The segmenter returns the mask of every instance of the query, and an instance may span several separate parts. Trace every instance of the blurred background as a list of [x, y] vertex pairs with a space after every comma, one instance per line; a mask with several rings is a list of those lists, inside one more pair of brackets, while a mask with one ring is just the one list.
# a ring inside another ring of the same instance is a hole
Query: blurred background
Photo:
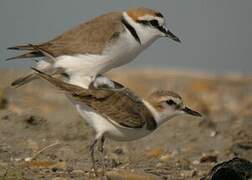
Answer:
[[0, 33], [0, 68], [29, 68], [28, 61], [13, 61], [8, 63], [4, 61], [8, 56], [14, 55], [7, 52], [6, 47], [31, 42], [35, 43], [47, 41], [81, 22], [110, 11], [124, 10], [132, 7], [143, 6], [153, 8], [162, 12], [167, 20], [168, 27], [182, 40], [182, 44], [178, 44], [170, 40], [164, 39], [159, 40], [127, 67], [156, 67], [182, 69], [204, 71], [215, 73], [226, 73], [233, 72], [247, 74], [252, 73], [251, 62], [251, 57], [252, 49], [250, 44], [252, 40], [252, 30], [251, 15], [252, 1], [248, 0], [237, 1], [235, 0], [190, 0], [184, 1], [170, 0], [166, 1], [162, 0], [158, 0], [154, 1], [150, 0], [130, 0], [126, 1], [118, 0], [103, 1], [97, 0], [88, 1], [78, 0], [71, 1], [65, 0], [45, 0], [41, 1], [27, 0], [0, 0], [0, 20], [1, 24]]
[[[18, 44], [43, 42], [51, 39], [72, 27], [95, 16], [111, 11], [122, 10], [138, 6], [150, 7], [161, 11], [167, 19], [167, 23], [172, 32], [182, 40], [181, 44], [164, 38], [157, 41], [131, 63], [109, 72], [107, 76], [123, 84], [141, 97], [146, 97], [152, 90], [161, 88], [174, 91], [181, 95], [186, 105], [202, 113], [203, 117], [198, 119], [188, 116], [182, 116], [175, 118], [164, 124], [152, 134], [140, 140], [129, 142], [120, 142], [106, 141], [106, 165], [111, 174], [107, 176], [113, 180], [129, 178], [153, 179], [153, 176], [160, 179], [183, 179], [192, 180], [199, 179], [207, 175], [211, 168], [218, 163], [238, 157], [252, 161], [252, 63], [251, 59], [252, 25], [251, 21], [252, 13], [252, 0], [188, 0], [184, 1], [172, 0], [112, 0], [108, 1], [94, 0], [90, 1], [74, 0], [0, 0], [0, 140], [0, 179], [50, 179], [57, 180], [89, 178], [89, 171], [91, 166], [89, 152], [89, 145], [93, 137], [93, 130], [88, 127], [64, 94], [60, 92], [43, 80], [38, 80], [19, 88], [10, 87], [10, 83], [18, 77], [27, 73], [32, 64], [29, 60], [5, 61], [6, 58], [17, 54], [9, 52], [5, 48]], [[245, 170], [252, 172], [250, 167], [244, 166]], [[39, 153], [42, 148], [53, 146]], [[244, 168], [239, 165], [239, 171]]]

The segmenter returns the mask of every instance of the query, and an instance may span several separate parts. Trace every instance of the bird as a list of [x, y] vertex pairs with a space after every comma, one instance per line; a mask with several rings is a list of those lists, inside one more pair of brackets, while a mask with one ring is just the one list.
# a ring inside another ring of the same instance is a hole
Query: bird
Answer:
[[76, 85], [70, 84], [59, 79], [53, 77], [45, 73], [33, 68], [35, 71], [35, 75], [46, 80], [57, 88], [63, 91], [72, 101], [74, 103], [80, 114], [87, 122], [89, 126], [93, 128], [95, 132], [95, 137], [90, 147], [91, 156], [94, 170], [96, 169], [95, 160], [95, 147], [98, 141], [100, 143], [99, 150], [103, 153], [105, 139], [107, 138], [117, 141], [130, 141], [139, 139], [146, 136], [154, 131], [164, 123], [172, 118], [183, 114], [187, 114], [201, 118], [201, 114], [185, 105], [181, 97], [175, 92], [167, 90], [156, 90], [145, 98], [141, 98], [128, 88], [113, 80], [115, 88], [98, 88], [92, 86], [92, 83], [88, 89]]
[[[49, 41], [43, 43], [20, 45], [7, 48], [11, 50], [29, 51], [24, 54], [6, 59], [8, 60], [30, 58], [31, 58], [37, 62], [36, 68], [49, 74], [56, 74], [58, 69], [63, 69], [68, 76], [68, 82], [82, 87], [87, 88], [91, 82], [95, 79], [97, 75], [103, 74], [112, 69], [126, 64], [135, 59], [137, 55], [149, 46], [156, 40], [162, 37], [167, 37], [177, 42], [181, 42], [179, 38], [170, 31], [166, 26], [166, 22], [164, 16], [158, 11], [149, 8], [141, 7], [137, 7], [124, 11], [110, 12], [94, 18], [75, 27], [69, 30]], [[27, 75], [19, 78], [12, 83], [13, 86], [20, 86], [29, 82], [37, 78], [33, 73]]]

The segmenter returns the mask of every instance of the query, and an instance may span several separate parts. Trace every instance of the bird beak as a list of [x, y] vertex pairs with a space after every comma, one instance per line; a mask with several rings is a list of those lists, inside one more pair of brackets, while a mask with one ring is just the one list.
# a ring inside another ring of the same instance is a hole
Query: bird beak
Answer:
[[194, 116], [201, 117], [202, 115], [200, 113], [193, 110], [187, 107], [186, 107], [181, 110], [187, 114]]
[[158, 30], [162, 32], [164, 36], [169, 38], [177, 42], [181, 43], [181, 40], [176, 36], [169, 30], [167, 28], [163, 26], [158, 26], [158, 28], [157, 26]]
[[181, 43], [181, 40], [170, 31], [167, 29], [165, 33], [165, 36], [177, 42]]

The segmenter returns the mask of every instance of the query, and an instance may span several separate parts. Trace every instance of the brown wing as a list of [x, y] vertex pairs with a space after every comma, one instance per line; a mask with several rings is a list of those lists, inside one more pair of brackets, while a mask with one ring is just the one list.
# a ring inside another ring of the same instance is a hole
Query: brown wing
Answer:
[[111, 120], [124, 127], [133, 128], [142, 128], [146, 124], [147, 130], [154, 130], [157, 126], [156, 122], [153, 116], [143, 103], [141, 99], [128, 89], [126, 88], [121, 89], [123, 90], [115, 91], [112, 89], [92, 90], [94, 96], [87, 97], [85, 94], [84, 97], [81, 93], [75, 96], [84, 102], [98, 113]]
[[117, 91], [112, 90], [114, 89], [84, 89], [80, 87], [70, 84], [64, 82], [58, 79], [52, 77], [35, 69], [33, 70], [37, 71], [39, 76], [47, 80], [54, 85], [60, 89], [70, 93], [74, 97], [81, 101], [82, 101], [93, 109], [98, 113], [107, 118], [119, 124], [124, 127], [133, 128], [142, 128], [146, 123], [147, 129], [151, 130], [156, 128], [156, 124], [154, 118], [150, 112], [143, 103], [141, 99], [128, 89], [127, 88]]
[[[48, 42], [42, 44], [36, 45], [38, 47], [51, 54], [52, 56], [57, 57], [61, 55], [84, 54], [88, 53], [93, 54], [100, 54], [103, 50], [106, 45], [115, 39], [124, 29], [122, 22], [121, 24], [122, 17], [122, 13], [118, 12], [114, 12], [99, 16], [87, 22], [83, 23], [72, 29], [66, 32], [54, 39]], [[18, 46], [7, 48], [14, 50], [26, 50], [31, 51], [23, 55], [8, 59], [25, 58], [36, 57], [40, 56], [44, 56], [43, 54], [35, 49], [29, 45], [24, 45], [22, 46]]]
[[96, 111], [101, 114], [105, 117], [121, 125], [122, 126], [132, 128], [141, 128], [146, 124], [146, 120], [142, 113], [146, 108], [140, 99], [127, 89], [125, 88], [124, 90], [120, 91], [116, 91], [105, 99], [98, 99], [100, 100], [93, 99], [85, 103], [88, 105]]

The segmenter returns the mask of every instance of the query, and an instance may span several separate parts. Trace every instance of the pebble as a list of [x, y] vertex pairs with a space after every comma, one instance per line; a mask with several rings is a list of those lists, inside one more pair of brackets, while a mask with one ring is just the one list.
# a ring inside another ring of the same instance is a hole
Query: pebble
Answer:
[[201, 161], [195, 160], [191, 163], [194, 165], [199, 165], [201, 163], [199, 162]]
[[183, 177], [193, 177], [197, 175], [197, 171], [195, 170], [185, 170], [181, 171], [180, 175]]
[[74, 170], [70, 173], [77, 174], [83, 174], [86, 173], [82, 170]]
[[163, 166], [163, 163], [160, 163], [160, 162], [156, 164], [156, 167], [159, 168]]
[[200, 162], [200, 163], [204, 163], [215, 162], [216, 164], [217, 160], [217, 156], [215, 155], [205, 155], [205, 154], [201, 157]]
[[210, 134], [210, 137], [216, 137], [217, 133], [216, 131], [212, 131]]
[[160, 158], [160, 161], [165, 162], [169, 161], [170, 159], [171, 161], [172, 156], [169, 154], [164, 154], [166, 155], [162, 155]]

